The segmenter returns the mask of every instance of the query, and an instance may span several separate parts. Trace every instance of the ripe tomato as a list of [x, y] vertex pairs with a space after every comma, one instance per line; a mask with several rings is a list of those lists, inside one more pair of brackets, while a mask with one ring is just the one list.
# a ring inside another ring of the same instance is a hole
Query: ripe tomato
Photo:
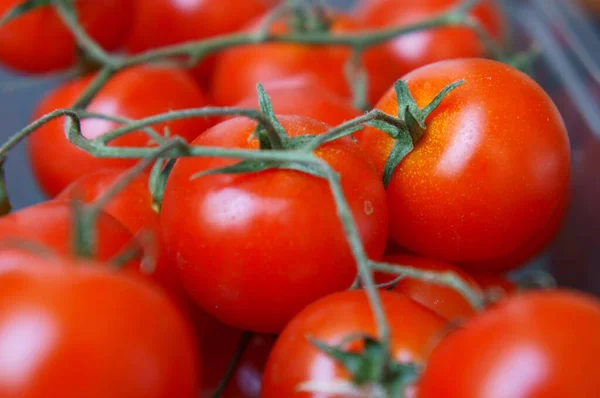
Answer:
[[600, 305], [596, 299], [579, 293], [563, 291], [545, 291], [512, 296], [497, 306], [474, 318], [462, 329], [451, 334], [433, 351], [419, 386], [419, 397], [425, 398], [452, 397], [504, 397], [540, 398], [553, 397], [600, 397], [600, 381], [593, 377], [580, 377], [592, 369], [600, 352], [600, 342], [597, 337], [600, 333]]
[[181, 315], [165, 296], [140, 280], [99, 269], [103, 265], [69, 260], [51, 261], [30, 255], [24, 258], [20, 266], [0, 272], [0, 359], [0, 396], [8, 398], [25, 397], [99, 397], [130, 398], [193, 397], [199, 389], [198, 366], [195, 356], [196, 349], [191, 332]]
[[[70, 203], [54, 201], [43, 203], [20, 210], [0, 218], [0, 242], [4, 242], [11, 246], [11, 241], [28, 242], [40, 245], [61, 256], [73, 256], [75, 239], [74, 234], [74, 228], [75, 224]], [[117, 255], [129, 244], [133, 238], [130, 232], [120, 223], [108, 214], [100, 213], [96, 225], [96, 252], [93, 260], [107, 261]], [[139, 268], [139, 264], [136, 260], [127, 265], [133, 268]]]
[[[371, 99], [375, 101], [401, 76], [419, 67], [442, 60], [456, 58], [480, 57], [486, 54], [484, 43], [479, 39], [475, 32], [466, 27], [453, 26], [425, 30], [401, 36], [385, 43], [371, 48], [365, 52], [364, 59], [366, 68], [373, 74], [377, 74], [378, 78], [371, 81]], [[380, 29], [415, 24], [434, 17], [460, 4], [462, 0], [404, 0], [401, 5], [395, 0], [373, 0], [361, 2], [355, 14], [368, 29]], [[499, 7], [491, 0], [483, 0], [472, 10], [471, 15], [479, 20], [492, 37], [500, 42], [503, 31], [504, 23]]]
[[[348, 288], [356, 275], [356, 266], [337, 215], [334, 201], [326, 181], [299, 171], [273, 169], [257, 173], [207, 175], [194, 180], [189, 177], [199, 172], [234, 164], [237, 160], [218, 158], [178, 159], [167, 182], [161, 214], [161, 221], [168, 250], [177, 262], [181, 280], [202, 309], [227, 324], [252, 331], [276, 333], [303, 307], [321, 296]], [[366, 252], [375, 260], [383, 254], [387, 234], [387, 211], [383, 187], [372, 167], [358, 146], [349, 137], [323, 145], [315, 153], [341, 175], [341, 184], [360, 231]], [[194, 145], [256, 149], [259, 145], [253, 134], [256, 123], [244, 118], [236, 118], [224, 122], [208, 130], [194, 141]], [[322, 134], [331, 127], [323, 123], [302, 117], [282, 116], [279, 120], [290, 136]]]
[[[309, 305], [288, 324], [278, 339], [268, 360], [265, 370], [263, 382], [262, 398], [289, 397], [322, 397], [331, 395], [314, 393], [298, 392], [297, 387], [304, 382], [329, 382], [349, 379], [348, 373], [342, 366], [315, 347], [307, 340], [307, 336], [333, 346], [341, 344], [349, 337], [356, 334], [364, 334], [375, 337], [376, 328], [371, 309], [364, 291], [345, 291], [328, 296]], [[381, 297], [391, 330], [391, 355], [393, 359], [402, 362], [425, 363], [430, 351], [445, 332], [445, 320], [403, 295], [387, 292], [381, 292]]]
[[[390, 207], [390, 236], [400, 245], [423, 256], [446, 260], [476, 271], [505, 270], [519, 265], [544, 247], [553, 236], [562, 219], [568, 198], [570, 152], [567, 134], [560, 115], [549, 97], [532, 79], [512, 67], [493, 61], [481, 59], [446, 60], [415, 70], [403, 78], [419, 106], [424, 107], [448, 84], [464, 79], [464, 84], [451, 92], [428, 118], [425, 134], [396, 170], [387, 189], [388, 202]], [[360, 138], [361, 144], [381, 174], [394, 142], [388, 135], [373, 128], [366, 128]], [[396, 94], [392, 88], [378, 103], [377, 108], [387, 113], [397, 115], [398, 109]]]
[[[185, 72], [174, 68], [157, 66], [140, 66], [123, 71], [111, 79], [103, 88], [87, 108], [91, 112], [96, 112], [134, 119], [138, 119], [173, 110], [207, 106], [208, 100]], [[73, 145], [64, 137], [64, 119], [59, 119], [45, 125], [34, 133], [29, 139], [29, 152], [34, 173], [44, 192], [52, 198], [77, 178], [103, 168], [128, 167], [136, 163], [136, 159], [104, 159], [96, 158]], [[38, 118], [56, 109], [71, 106], [88, 85], [92, 77], [86, 77], [63, 85], [46, 97], [39, 105], [33, 117]], [[166, 123], [153, 126], [161, 135], [167, 126], [172, 134], [192, 140], [210, 125], [210, 119], [202, 118], [194, 118]], [[96, 138], [119, 126], [119, 124], [97, 119], [87, 119], [82, 122], [82, 133], [88, 139]], [[144, 132], [136, 131], [110, 142], [116, 146], [148, 146], [152, 141]]]
[[[296, 76], [289, 79], [276, 80], [265, 84], [265, 89], [271, 99], [274, 109], [277, 114], [297, 115], [307, 117], [325, 122], [334, 126], [359, 116], [363, 113], [355, 108], [347, 98], [341, 97], [319, 86], [315, 79], [304, 76]], [[256, 93], [237, 103], [236, 107], [249, 108], [258, 108], [258, 101]]]
[[[274, 80], [301, 75], [308, 75], [316, 80], [320, 86], [339, 95], [346, 97], [350, 96], [350, 88], [346, 80], [344, 72], [344, 66], [350, 57], [351, 51], [347, 48], [336, 46], [311, 46], [281, 43], [270, 43], [266, 44], [243, 46], [228, 50], [218, 55], [212, 85], [212, 95], [218, 105], [233, 105], [255, 93], [257, 83], [264, 83]], [[334, 34], [349, 30], [353, 27], [353, 22], [349, 18], [338, 17], [333, 23], [330, 30]], [[281, 20], [272, 25], [271, 33], [278, 34], [287, 33], [288, 27], [285, 20]], [[261, 24], [257, 22], [248, 29], [255, 30]]]
[[[475, 310], [463, 296], [454, 289], [406, 277], [399, 281], [392, 290], [404, 294], [443, 317], [449, 320], [454, 320], [465, 319], [475, 314]], [[458, 268], [443, 262], [407, 255], [396, 255], [394, 256], [383, 257], [385, 262], [414, 267], [422, 270], [443, 271], [450, 271], [455, 273], [466, 280], [473, 289], [480, 289], [474, 279]], [[376, 276], [378, 284], [394, 280], [395, 276], [388, 274], [378, 274]]]
[[[15, 18], [0, 28], [0, 63], [20, 71], [32, 73], [40, 73], [69, 68], [77, 61], [77, 46], [74, 38], [51, 5], [46, 5]], [[122, 45], [126, 38], [133, 15], [133, 5], [131, 0], [76, 0], [75, 5], [79, 20], [85, 30], [99, 45], [108, 50], [113, 50]], [[19, 4], [24, 0], [0, 0], [0, 17]]]
[[[130, 34], [126, 46], [129, 51], [136, 53], [154, 48], [217, 36], [233, 32], [241, 28], [251, 20], [263, 14], [274, 1], [264, 0], [224, 0], [220, 1], [204, 0], [188, 0], [183, 2], [176, 0], [134, 0], [135, 6], [135, 14]], [[211, 74], [215, 59], [211, 57], [207, 60], [202, 62], [194, 70], [201, 80], [205, 80]]]
[[[142, 174], [129, 183], [127, 187], [118, 194], [105, 206], [103, 210], [127, 227], [131, 233], [136, 234], [143, 232], [152, 234], [156, 251], [155, 256], [156, 268], [151, 277], [156, 280], [171, 293], [177, 297], [183, 298], [183, 290], [173, 263], [168, 261], [163, 251], [162, 236], [158, 212], [154, 210], [152, 198], [148, 186], [148, 174]], [[86, 203], [93, 203], [115, 183], [121, 176], [123, 171], [119, 169], [105, 169], [84, 176], [75, 181], [64, 190], [56, 199], [61, 200], [80, 200]]]

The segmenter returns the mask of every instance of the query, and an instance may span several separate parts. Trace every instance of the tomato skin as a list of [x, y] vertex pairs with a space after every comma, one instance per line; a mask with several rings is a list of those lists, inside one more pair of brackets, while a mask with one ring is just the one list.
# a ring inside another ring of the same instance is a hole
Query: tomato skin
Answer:
[[600, 306], [596, 298], [579, 293], [564, 291], [540, 291], [510, 297], [502, 303], [473, 319], [462, 329], [451, 334], [433, 351], [419, 386], [420, 398], [429, 398], [445, 396], [458, 398], [493, 397], [514, 398], [581, 397], [600, 397], [600, 383], [597, 378], [581, 377], [592, 369], [600, 352], [600, 343], [597, 337], [600, 332]]
[[[72, 257], [74, 256], [74, 223], [71, 204], [67, 202], [52, 201], [38, 204], [12, 213], [0, 219], [0, 242], [6, 242], [10, 246], [10, 241], [29, 242], [43, 246], [58, 255]], [[100, 212], [96, 226], [96, 252], [92, 260], [106, 261], [111, 259], [118, 254], [132, 241], [133, 236], [124, 226], [108, 214]], [[128, 264], [131, 268], [139, 269], [139, 264], [136, 260]]]
[[[76, 42], [73, 36], [53, 9], [49, 6], [43, 6], [18, 17], [0, 28], [0, 63], [16, 70], [29, 73], [42, 73], [65, 69], [75, 64], [77, 56]], [[77, 0], [75, 4], [78, 17], [85, 31], [102, 47], [108, 50], [114, 50], [123, 44], [126, 38], [133, 15], [133, 5], [131, 0]], [[20, 4], [23, 0], [0, 0], [0, 15], [3, 15], [16, 5]], [[110, 29], [105, 28], [110, 23]]]
[[195, 356], [196, 349], [191, 332], [181, 315], [164, 295], [138, 279], [122, 277], [117, 273], [101, 270], [102, 264], [64, 260], [56, 262], [29, 255], [15, 268], [3, 270], [0, 274], [0, 360], [3, 376], [0, 380], [0, 396], [8, 398], [27, 397], [103, 397], [126, 398], [193, 397], [199, 387], [198, 366]]
[[[303, 116], [322, 121], [331, 125], [336, 126], [346, 121], [360, 116], [362, 112], [355, 108], [349, 99], [337, 95], [319, 86], [315, 79], [304, 76], [297, 76], [290, 79], [276, 80], [265, 84], [265, 90], [269, 96], [277, 114]], [[255, 94], [239, 102], [235, 107], [248, 108], [258, 108], [258, 102], [257, 95]]]
[[[477, 312], [461, 294], [454, 289], [406, 277], [399, 281], [391, 291], [401, 293], [407, 296], [441, 316], [449, 320], [456, 320], [467, 319]], [[385, 262], [414, 267], [422, 270], [441, 271], [451, 271], [462, 277], [474, 290], [479, 290], [479, 287], [473, 278], [465, 272], [458, 268], [450, 264], [442, 262], [409, 255], [396, 255], [383, 257]], [[378, 283], [382, 283], [394, 280], [396, 276], [388, 274], [376, 274], [376, 279]]]
[[[263, 382], [262, 398], [289, 397], [330, 397], [326, 394], [299, 392], [296, 389], [299, 384], [309, 381], [328, 381], [348, 379], [349, 375], [345, 369], [316, 348], [307, 340], [307, 336], [331, 345], [340, 345], [345, 338], [354, 334], [364, 334], [376, 337], [376, 327], [366, 295], [363, 291], [346, 291], [333, 294], [311, 304], [299, 313], [286, 327], [278, 339], [266, 365]], [[393, 359], [404, 362], [424, 363], [430, 350], [444, 334], [446, 321], [419, 304], [403, 295], [383, 291], [381, 297], [391, 330], [391, 351]]]
[[[473, 31], [468, 28], [455, 26], [430, 29], [405, 35], [380, 45], [372, 47], [365, 52], [363, 60], [370, 75], [377, 75], [377, 79], [371, 79], [370, 97], [375, 102], [399, 78], [405, 74], [424, 65], [447, 59], [481, 57], [487, 53], [483, 43]], [[382, 29], [415, 24], [437, 16], [460, 4], [460, 0], [403, 0], [400, 8], [397, 0], [376, 0], [359, 2], [360, 6], [354, 13], [367, 29]], [[486, 31], [497, 41], [501, 40], [505, 23], [499, 8], [493, 0], [485, 0], [478, 3], [470, 14], [479, 20]]]
[[[161, 221], [168, 250], [177, 262], [182, 282], [201, 308], [223, 322], [242, 329], [275, 334], [305, 305], [324, 295], [348, 288], [356, 275], [356, 267], [343, 231], [327, 181], [300, 172], [288, 170], [269, 170], [258, 173], [231, 175], [220, 174], [204, 176], [190, 181], [191, 176], [201, 171], [234, 164], [235, 159], [196, 158], [178, 160], [167, 183], [161, 214]], [[358, 146], [349, 137], [321, 146], [315, 153], [341, 175], [341, 183], [369, 257], [381, 258], [387, 236], [387, 208], [383, 187], [372, 167]], [[208, 130], [194, 141], [194, 145], [257, 149], [257, 139], [248, 140], [257, 124], [245, 118], [235, 118], [222, 123]], [[290, 136], [322, 134], [331, 127], [323, 123], [302, 117], [280, 116], [280, 121]]]
[[[568, 198], [570, 151], [566, 130], [559, 113], [549, 97], [533, 80], [512, 67], [493, 61], [481, 59], [446, 60], [416, 70], [403, 77], [420, 107], [424, 107], [448, 84], [462, 79], [466, 82], [449, 94], [427, 120], [427, 130], [412, 152], [404, 159], [396, 170], [387, 189], [388, 202], [390, 206], [390, 236], [396, 243], [418, 254], [451, 262], [473, 271], [499, 271], [514, 268], [543, 248], [553, 236], [562, 219]], [[393, 143], [389, 136], [368, 126], [358, 140], [381, 174]], [[397, 114], [396, 94], [391, 88], [376, 106], [388, 114]]]
[[[87, 111], [115, 115], [133, 119], [138, 119], [173, 110], [207, 106], [208, 100], [185, 71], [169, 67], [155, 66], [139, 66], [121, 72], [111, 79], [88, 106]], [[132, 166], [138, 161], [134, 159], [106, 159], [96, 158], [80, 149], [68, 141], [64, 133], [64, 119], [60, 118], [47, 124], [32, 134], [29, 140], [29, 152], [35, 176], [43, 191], [50, 197], [54, 197], [73, 181], [86, 174], [105, 168], [123, 168]], [[34, 115], [36, 119], [56, 109], [70, 107], [85, 89], [93, 77], [89, 76], [65, 84], [48, 95], [39, 105]], [[205, 118], [194, 118], [165, 123], [153, 126], [158, 133], [162, 134], [167, 126], [172, 134], [189, 140], [193, 139], [212, 124], [212, 120]], [[91, 139], [96, 138], [113, 129], [117, 128], [120, 124], [96, 119], [82, 120], [82, 132], [85, 137]], [[144, 132], [136, 131], [112, 141], [110, 145], [140, 147], [148, 145], [151, 141]]]

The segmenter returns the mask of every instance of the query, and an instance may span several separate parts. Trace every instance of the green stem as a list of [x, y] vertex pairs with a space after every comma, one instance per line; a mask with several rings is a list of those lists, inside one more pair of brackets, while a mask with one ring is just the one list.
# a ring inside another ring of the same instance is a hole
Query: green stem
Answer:
[[4, 165], [5, 165], [5, 159], [0, 157], [0, 217], [9, 214], [12, 209], [12, 205], [9, 199], [8, 192], [6, 185]]
[[231, 378], [234, 374], [237, 367], [252, 337], [253, 333], [248, 331], [244, 331], [241, 337], [235, 352], [227, 368], [223, 377], [218, 386], [214, 392], [211, 396], [211, 398], [219, 398], [224, 392], [227, 385]]
[[114, 68], [108, 67], [104, 67], [97, 73], [88, 86], [74, 103], [72, 108], [86, 108], [93, 98], [102, 88], [110, 78], [115, 72]]
[[[130, 124], [135, 122], [136, 120], [123, 117], [119, 116], [107, 115], [93, 112], [89, 112], [84, 110], [78, 110], [77, 113], [81, 119], [98, 119], [110, 121], [122, 124]], [[165, 138], [155, 130], [149, 127], [143, 127], [139, 129], [144, 132], [154, 141], [159, 144], [162, 144], [165, 140]]]

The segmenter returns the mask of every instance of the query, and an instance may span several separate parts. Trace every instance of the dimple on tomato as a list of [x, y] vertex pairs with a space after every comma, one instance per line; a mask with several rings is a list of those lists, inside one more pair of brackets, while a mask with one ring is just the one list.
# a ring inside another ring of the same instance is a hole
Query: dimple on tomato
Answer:
[[597, 299], [583, 294], [565, 291], [544, 291], [511, 296], [495, 307], [474, 318], [461, 329], [451, 334], [433, 351], [419, 385], [419, 398], [457, 397], [465, 398], [498, 397], [546, 398], [551, 397], [600, 397], [600, 381], [594, 377], [581, 377], [594, 368], [596, 359], [600, 352], [600, 342], [597, 337], [600, 333], [600, 304]]
[[[195, 179], [189, 179], [196, 173], [235, 164], [237, 160], [224, 158], [193, 158], [177, 160], [166, 186], [161, 215], [161, 221], [169, 254], [177, 263], [181, 279], [190, 294], [205, 311], [222, 321], [238, 328], [261, 332], [276, 333], [304, 306], [320, 297], [350, 287], [356, 274], [356, 266], [336, 211], [336, 207], [327, 181], [299, 171], [276, 169], [250, 173], [205, 175]], [[322, 145], [315, 153], [341, 175], [341, 185], [355, 220], [367, 254], [375, 260], [382, 256], [387, 236], [387, 208], [383, 186], [373, 168], [358, 146], [349, 137]], [[257, 123], [244, 118], [235, 118], [219, 124], [208, 130], [194, 141], [193, 145], [233, 148], [257, 149], [259, 143], [253, 134]], [[290, 137], [322, 134], [331, 128], [325, 123], [296, 116], [281, 116], [279, 120]]]
[[[403, 78], [419, 106], [424, 107], [447, 85], [461, 80], [465, 83], [450, 92], [427, 119], [424, 135], [416, 144], [414, 150], [405, 157], [392, 175], [387, 191], [390, 215], [390, 236], [397, 244], [423, 256], [448, 261], [474, 271], [506, 270], [518, 266], [538, 252], [549, 242], [560, 225], [568, 199], [570, 156], [569, 142], [564, 124], [554, 104], [541, 87], [526, 75], [507, 65], [494, 61], [481, 59], [446, 60], [417, 69]], [[381, 174], [394, 142], [392, 137], [368, 126], [359, 138], [361, 145]], [[395, 90], [391, 89], [381, 99], [376, 108], [393, 115], [399, 114]]]
[[[19, 16], [0, 28], [0, 62], [5, 65], [17, 70], [30, 73], [43, 73], [67, 68], [75, 64], [77, 57], [77, 48], [75, 39], [51, 5], [44, 5]], [[90, 37], [107, 50], [115, 50], [123, 44], [127, 36], [133, 15], [133, 5], [132, 0], [75, 0], [74, 3], [79, 22]], [[17, 5], [21, 4], [24, 0], [0, 0], [0, 16], [4, 15]]]
[[[125, 70], [113, 77], [100, 91], [86, 109], [90, 112], [101, 113], [133, 119], [138, 119], [173, 110], [202, 107], [208, 105], [208, 100], [185, 71], [169, 67], [148, 65], [136, 67]], [[50, 197], [54, 197], [73, 181], [86, 174], [105, 168], [130, 167], [136, 163], [137, 159], [107, 159], [97, 158], [70, 143], [64, 135], [64, 119], [61, 118], [46, 124], [32, 134], [29, 140], [29, 153], [34, 174], [43, 191]], [[66, 83], [48, 95], [39, 105], [34, 115], [36, 119], [56, 109], [71, 107], [92, 80], [91, 76]], [[192, 140], [212, 124], [210, 118], [191, 118], [184, 120], [173, 121], [152, 126], [161, 136], [167, 126], [172, 136], [180, 136], [188, 140]], [[87, 119], [82, 122], [82, 134], [89, 139], [97, 138], [111, 130], [118, 127], [118, 123], [96, 119]], [[135, 131], [111, 141], [110, 145], [142, 147], [154, 144], [151, 138], [143, 131]]]

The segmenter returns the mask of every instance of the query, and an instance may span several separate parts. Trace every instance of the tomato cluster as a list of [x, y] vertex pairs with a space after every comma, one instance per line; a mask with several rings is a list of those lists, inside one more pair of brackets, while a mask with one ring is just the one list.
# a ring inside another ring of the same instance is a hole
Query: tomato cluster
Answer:
[[[488, 59], [490, 42], [502, 48], [506, 24], [497, 3], [489, 0], [472, 3], [455, 0], [366, 0], [348, 13], [328, 11], [320, 6], [262, 0], [211, 0], [35, 1], [0, 0], [0, 15], [24, 8], [0, 26], [0, 63], [28, 74], [77, 68], [81, 76], [63, 84], [39, 102], [32, 120], [71, 107], [71, 113], [31, 127], [28, 146], [32, 170], [48, 201], [0, 217], [0, 391], [1, 397], [180, 397], [213, 396], [232, 397], [373, 397], [477, 398], [599, 397], [600, 382], [588, 375], [600, 348], [600, 304], [595, 298], [565, 290], [525, 291], [505, 275], [539, 254], [557, 233], [568, 205], [570, 150], [565, 124], [552, 100], [532, 78], [506, 63]], [[405, 29], [408, 33], [369, 43], [378, 33]], [[412, 28], [432, 20], [429, 30]], [[373, 104], [366, 113], [358, 105]], [[131, 131], [117, 135], [123, 125]]]

